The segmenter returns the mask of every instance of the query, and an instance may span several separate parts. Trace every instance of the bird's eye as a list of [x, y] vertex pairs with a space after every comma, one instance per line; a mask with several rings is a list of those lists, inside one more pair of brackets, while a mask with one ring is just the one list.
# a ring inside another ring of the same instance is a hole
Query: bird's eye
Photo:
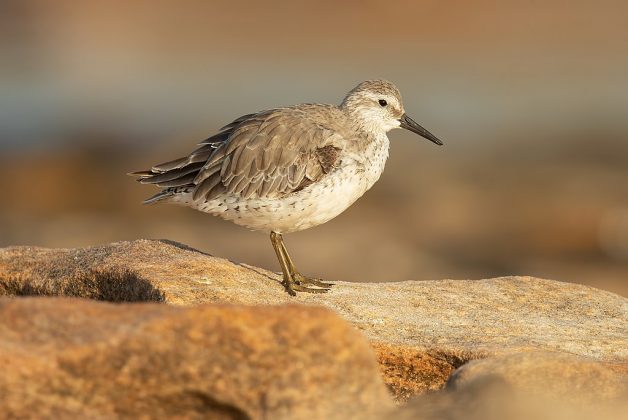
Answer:
[[383, 99], [381, 99], [377, 102], [379, 102], [380, 106], [384, 107], [387, 106], [387, 101]]

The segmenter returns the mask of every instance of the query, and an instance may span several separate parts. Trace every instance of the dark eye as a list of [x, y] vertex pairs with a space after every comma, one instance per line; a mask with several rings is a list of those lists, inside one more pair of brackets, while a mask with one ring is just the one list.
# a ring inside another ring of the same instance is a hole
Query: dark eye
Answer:
[[377, 102], [379, 102], [380, 106], [384, 107], [387, 106], [387, 101], [383, 99], [381, 99]]

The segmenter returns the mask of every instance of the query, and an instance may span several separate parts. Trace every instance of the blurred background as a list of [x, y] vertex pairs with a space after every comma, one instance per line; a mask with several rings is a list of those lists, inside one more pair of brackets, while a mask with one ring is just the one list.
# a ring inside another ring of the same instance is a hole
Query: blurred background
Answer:
[[339, 103], [346, 92], [363, 79], [386, 78], [400, 86], [408, 114], [446, 142], [440, 148], [406, 131], [391, 132], [391, 156], [380, 182], [344, 214], [323, 226], [287, 236], [287, 244], [301, 272], [329, 279], [367, 282], [415, 279], [476, 278], [521, 274], [586, 284], [628, 296], [628, 5], [620, 1], [349, 1], [339, 2], [138, 1], [2, 0], [0, 6], [0, 245], [76, 247], [140, 238], [168, 238], [212, 254], [279, 271], [268, 237], [187, 208], [164, 205], [147, 207], [139, 203], [157, 190], [135, 182], [124, 173], [187, 154], [196, 144], [239, 115], [276, 106], [304, 102]]

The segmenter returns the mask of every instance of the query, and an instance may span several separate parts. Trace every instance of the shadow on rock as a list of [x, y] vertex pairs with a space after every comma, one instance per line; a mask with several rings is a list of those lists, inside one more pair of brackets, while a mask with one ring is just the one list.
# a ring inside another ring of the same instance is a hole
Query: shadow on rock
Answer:
[[147, 280], [140, 277], [133, 271], [125, 269], [111, 269], [105, 270], [89, 269], [85, 271], [77, 271], [57, 279], [51, 278], [45, 278], [38, 281], [20, 281], [17, 277], [8, 279], [0, 290], [0, 295], [27, 296], [55, 296], [78, 297], [111, 302], [164, 302], [165, 295]]

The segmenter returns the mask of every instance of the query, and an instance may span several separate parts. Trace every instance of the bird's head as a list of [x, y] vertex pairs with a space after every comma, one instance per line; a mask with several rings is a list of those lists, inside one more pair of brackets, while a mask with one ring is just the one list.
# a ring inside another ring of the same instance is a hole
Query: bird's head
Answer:
[[443, 144], [439, 139], [406, 115], [402, 100], [401, 93], [395, 85], [385, 80], [368, 80], [359, 84], [348, 93], [339, 107], [352, 116], [364, 130], [375, 133], [387, 132], [395, 128], [403, 128], [413, 132], [439, 145]]

